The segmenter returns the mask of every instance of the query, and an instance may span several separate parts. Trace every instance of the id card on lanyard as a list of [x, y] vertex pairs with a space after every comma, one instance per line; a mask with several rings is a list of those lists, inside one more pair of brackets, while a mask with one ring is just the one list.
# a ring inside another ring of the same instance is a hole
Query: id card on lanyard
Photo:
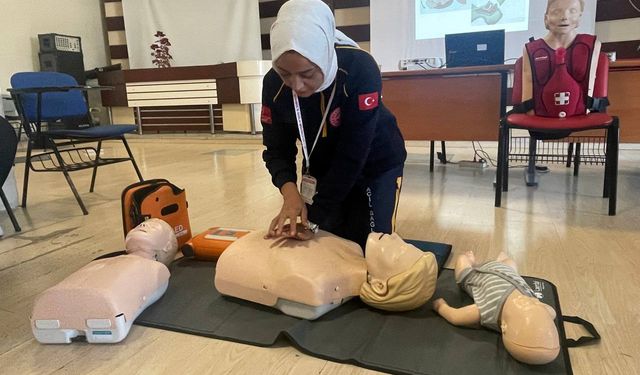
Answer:
[[297, 94], [292, 90], [293, 101], [297, 124], [303, 151], [303, 155], [306, 167], [301, 180], [300, 193], [304, 202], [308, 204], [313, 204], [313, 198], [317, 192], [317, 179], [310, 174], [310, 157], [316, 145], [323, 128], [327, 116], [334, 96], [337, 84], [335, 82], [331, 95], [325, 110], [316, 136], [310, 151], [308, 150], [306, 140], [302, 119], [301, 110]]

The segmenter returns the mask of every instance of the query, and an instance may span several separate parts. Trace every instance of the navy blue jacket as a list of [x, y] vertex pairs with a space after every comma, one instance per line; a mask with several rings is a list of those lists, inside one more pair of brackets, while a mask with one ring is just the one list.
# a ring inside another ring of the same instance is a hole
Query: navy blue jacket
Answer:
[[[365, 181], [403, 164], [406, 158], [406, 151], [403, 139], [394, 116], [382, 103], [380, 70], [373, 57], [363, 50], [346, 46], [336, 46], [338, 69], [335, 83], [336, 91], [323, 131], [311, 156], [310, 174], [318, 180], [317, 194], [308, 212], [309, 220], [320, 225], [337, 212], [348, 194], [358, 181]], [[263, 158], [272, 177], [273, 184], [279, 189], [287, 182], [296, 182], [296, 157], [298, 150], [295, 142], [299, 138], [291, 91], [272, 68], [266, 75], [263, 82], [262, 110], [263, 142], [266, 147]], [[299, 98], [307, 144], [310, 151], [319, 128], [324, 109], [330, 97], [333, 85], [307, 98]]]

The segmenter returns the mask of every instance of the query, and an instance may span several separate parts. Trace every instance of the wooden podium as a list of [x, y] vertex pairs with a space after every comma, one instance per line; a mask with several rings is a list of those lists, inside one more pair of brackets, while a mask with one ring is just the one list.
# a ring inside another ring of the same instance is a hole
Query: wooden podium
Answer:
[[142, 69], [121, 70], [97, 73], [100, 85], [114, 86], [114, 90], [102, 93], [102, 104], [109, 108], [112, 123], [137, 123], [139, 128], [139, 133], [169, 131], [175, 132], [198, 131], [205, 131], [213, 133], [216, 128], [224, 130], [255, 133], [259, 128], [259, 117], [254, 114], [259, 110], [258, 105], [261, 101], [262, 78], [271, 67], [271, 61], [254, 60], [212, 65]]

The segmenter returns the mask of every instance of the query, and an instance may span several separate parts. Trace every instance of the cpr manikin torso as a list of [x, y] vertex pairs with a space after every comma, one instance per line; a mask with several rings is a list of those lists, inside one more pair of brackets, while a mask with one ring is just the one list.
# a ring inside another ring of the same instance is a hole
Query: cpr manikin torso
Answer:
[[352, 297], [358, 295], [361, 285], [366, 279], [366, 267], [362, 249], [355, 243], [320, 230], [312, 239], [305, 241], [283, 238], [264, 239], [266, 231], [255, 231], [233, 242], [220, 257], [216, 265], [215, 286], [219, 293], [274, 307], [289, 315], [307, 319], [315, 319]]
[[434, 294], [438, 270], [435, 256], [429, 252], [424, 252], [412, 245], [405, 242], [396, 234], [371, 233], [368, 237], [366, 245], [367, 282], [362, 285], [360, 296], [365, 303], [380, 309], [392, 311], [406, 311], [422, 306]]
[[475, 304], [459, 308], [453, 308], [442, 299], [434, 300], [434, 309], [449, 322], [455, 325], [474, 326], [480, 325], [501, 333], [505, 348], [516, 359], [527, 364], [547, 364], [557, 357], [560, 348], [558, 332], [554, 320], [556, 316], [554, 309], [538, 300], [531, 289], [518, 274], [514, 262], [503, 254], [495, 261], [482, 264], [477, 263], [472, 252], [468, 252], [456, 258], [455, 273], [456, 281], [474, 300]]
[[34, 304], [31, 317], [32, 330], [37, 340], [43, 343], [70, 343], [74, 337], [84, 336], [89, 343], [114, 343], [120, 341], [126, 337], [135, 318], [146, 308], [162, 296], [166, 290], [170, 274], [168, 268], [156, 259], [162, 259], [168, 264], [176, 254], [177, 242], [171, 226], [158, 219], [152, 219], [129, 231], [126, 242], [128, 254], [93, 261], [38, 296]]

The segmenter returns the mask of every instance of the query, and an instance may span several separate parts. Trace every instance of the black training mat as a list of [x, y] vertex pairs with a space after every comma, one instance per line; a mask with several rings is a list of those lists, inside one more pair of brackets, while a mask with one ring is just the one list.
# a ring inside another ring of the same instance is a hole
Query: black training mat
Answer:
[[[471, 329], [452, 326], [434, 312], [429, 302], [419, 309], [403, 313], [389, 313], [371, 308], [355, 298], [312, 322], [288, 316], [272, 308], [234, 298], [221, 296], [214, 288], [214, 263], [182, 258], [171, 264], [171, 277], [168, 289], [163, 297], [139, 316], [135, 324], [227, 340], [260, 346], [272, 346], [282, 334], [297, 348], [310, 355], [333, 361], [352, 364], [380, 371], [404, 374], [562, 374], [572, 373], [567, 349], [564, 345], [559, 356], [553, 363], [542, 366], [529, 366], [513, 360], [505, 350], [498, 333], [482, 329]], [[452, 269], [442, 269], [434, 298], [444, 297], [449, 304], [456, 307], [472, 303], [471, 299], [455, 285]], [[545, 280], [525, 277], [533, 289], [543, 295], [542, 301], [556, 308], [558, 317], [562, 317], [555, 286]], [[451, 249], [450, 245], [439, 244], [439, 266], [445, 263]], [[561, 342], [566, 341], [562, 324], [558, 321]], [[424, 242], [419, 247], [424, 249]]]

